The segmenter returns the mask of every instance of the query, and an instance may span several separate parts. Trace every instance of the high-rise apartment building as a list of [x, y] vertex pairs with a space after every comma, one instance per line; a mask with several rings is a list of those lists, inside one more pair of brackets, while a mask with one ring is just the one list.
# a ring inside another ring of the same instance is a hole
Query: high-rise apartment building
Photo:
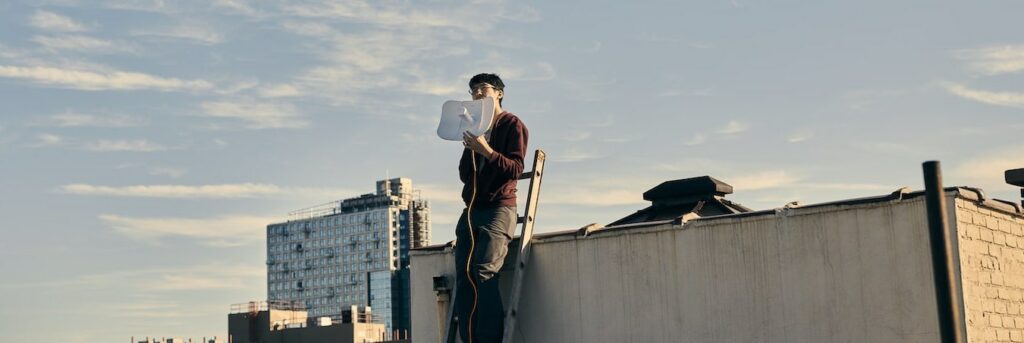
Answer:
[[269, 301], [300, 301], [304, 304], [310, 318], [325, 317], [341, 318], [343, 309], [349, 309], [351, 305], [371, 306], [376, 322], [382, 323], [390, 330], [405, 330], [409, 328], [409, 249], [428, 245], [430, 238], [429, 203], [420, 199], [418, 191], [413, 190], [411, 180], [406, 177], [377, 181], [376, 192], [292, 212], [288, 222], [267, 225], [267, 285]]

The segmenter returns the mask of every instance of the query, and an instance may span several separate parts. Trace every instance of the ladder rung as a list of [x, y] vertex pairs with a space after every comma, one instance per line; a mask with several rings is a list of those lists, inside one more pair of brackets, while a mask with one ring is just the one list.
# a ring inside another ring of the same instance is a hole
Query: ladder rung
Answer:
[[524, 216], [518, 216], [517, 219], [517, 224], [520, 224], [524, 222], [526, 217]]
[[529, 171], [522, 173], [518, 179], [518, 180], [529, 179], [533, 177], [535, 173], [535, 171]]

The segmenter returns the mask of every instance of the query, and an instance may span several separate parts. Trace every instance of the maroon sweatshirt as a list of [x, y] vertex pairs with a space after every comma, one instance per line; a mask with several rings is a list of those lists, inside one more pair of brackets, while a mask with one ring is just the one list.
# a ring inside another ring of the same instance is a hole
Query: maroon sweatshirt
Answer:
[[473, 204], [473, 208], [484, 208], [504, 206], [516, 206], [516, 198], [517, 182], [524, 169], [524, 158], [527, 149], [528, 135], [528, 130], [521, 120], [508, 111], [502, 113], [490, 132], [489, 145], [499, 154], [493, 161], [489, 161], [484, 157], [471, 151], [467, 148], [463, 151], [459, 166], [460, 178], [464, 185], [462, 192], [462, 198], [468, 207], [472, 194], [473, 188], [473, 167], [471, 158], [476, 157], [477, 168], [476, 185], [476, 199]]

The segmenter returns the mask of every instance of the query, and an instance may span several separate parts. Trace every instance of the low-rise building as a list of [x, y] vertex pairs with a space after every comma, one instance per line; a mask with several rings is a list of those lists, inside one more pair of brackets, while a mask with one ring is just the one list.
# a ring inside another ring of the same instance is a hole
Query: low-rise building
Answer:
[[298, 343], [346, 343], [385, 342], [395, 335], [388, 331], [383, 323], [376, 323], [370, 307], [352, 306], [336, 319], [331, 317], [318, 317], [312, 323], [300, 302], [272, 302], [252, 302], [233, 305], [228, 318], [229, 336], [231, 343], [275, 343], [279, 342]]

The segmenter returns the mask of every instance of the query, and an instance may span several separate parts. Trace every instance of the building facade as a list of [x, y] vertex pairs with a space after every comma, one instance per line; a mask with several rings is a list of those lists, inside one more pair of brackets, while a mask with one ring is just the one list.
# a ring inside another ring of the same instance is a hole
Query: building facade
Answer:
[[376, 192], [292, 212], [289, 221], [267, 225], [267, 285], [269, 301], [294, 301], [303, 303], [310, 318], [327, 317], [340, 318], [344, 310], [353, 305], [372, 307], [377, 321], [390, 330], [407, 330], [409, 326], [409, 249], [428, 245], [430, 238], [429, 203], [420, 199], [408, 177], [377, 181]]

